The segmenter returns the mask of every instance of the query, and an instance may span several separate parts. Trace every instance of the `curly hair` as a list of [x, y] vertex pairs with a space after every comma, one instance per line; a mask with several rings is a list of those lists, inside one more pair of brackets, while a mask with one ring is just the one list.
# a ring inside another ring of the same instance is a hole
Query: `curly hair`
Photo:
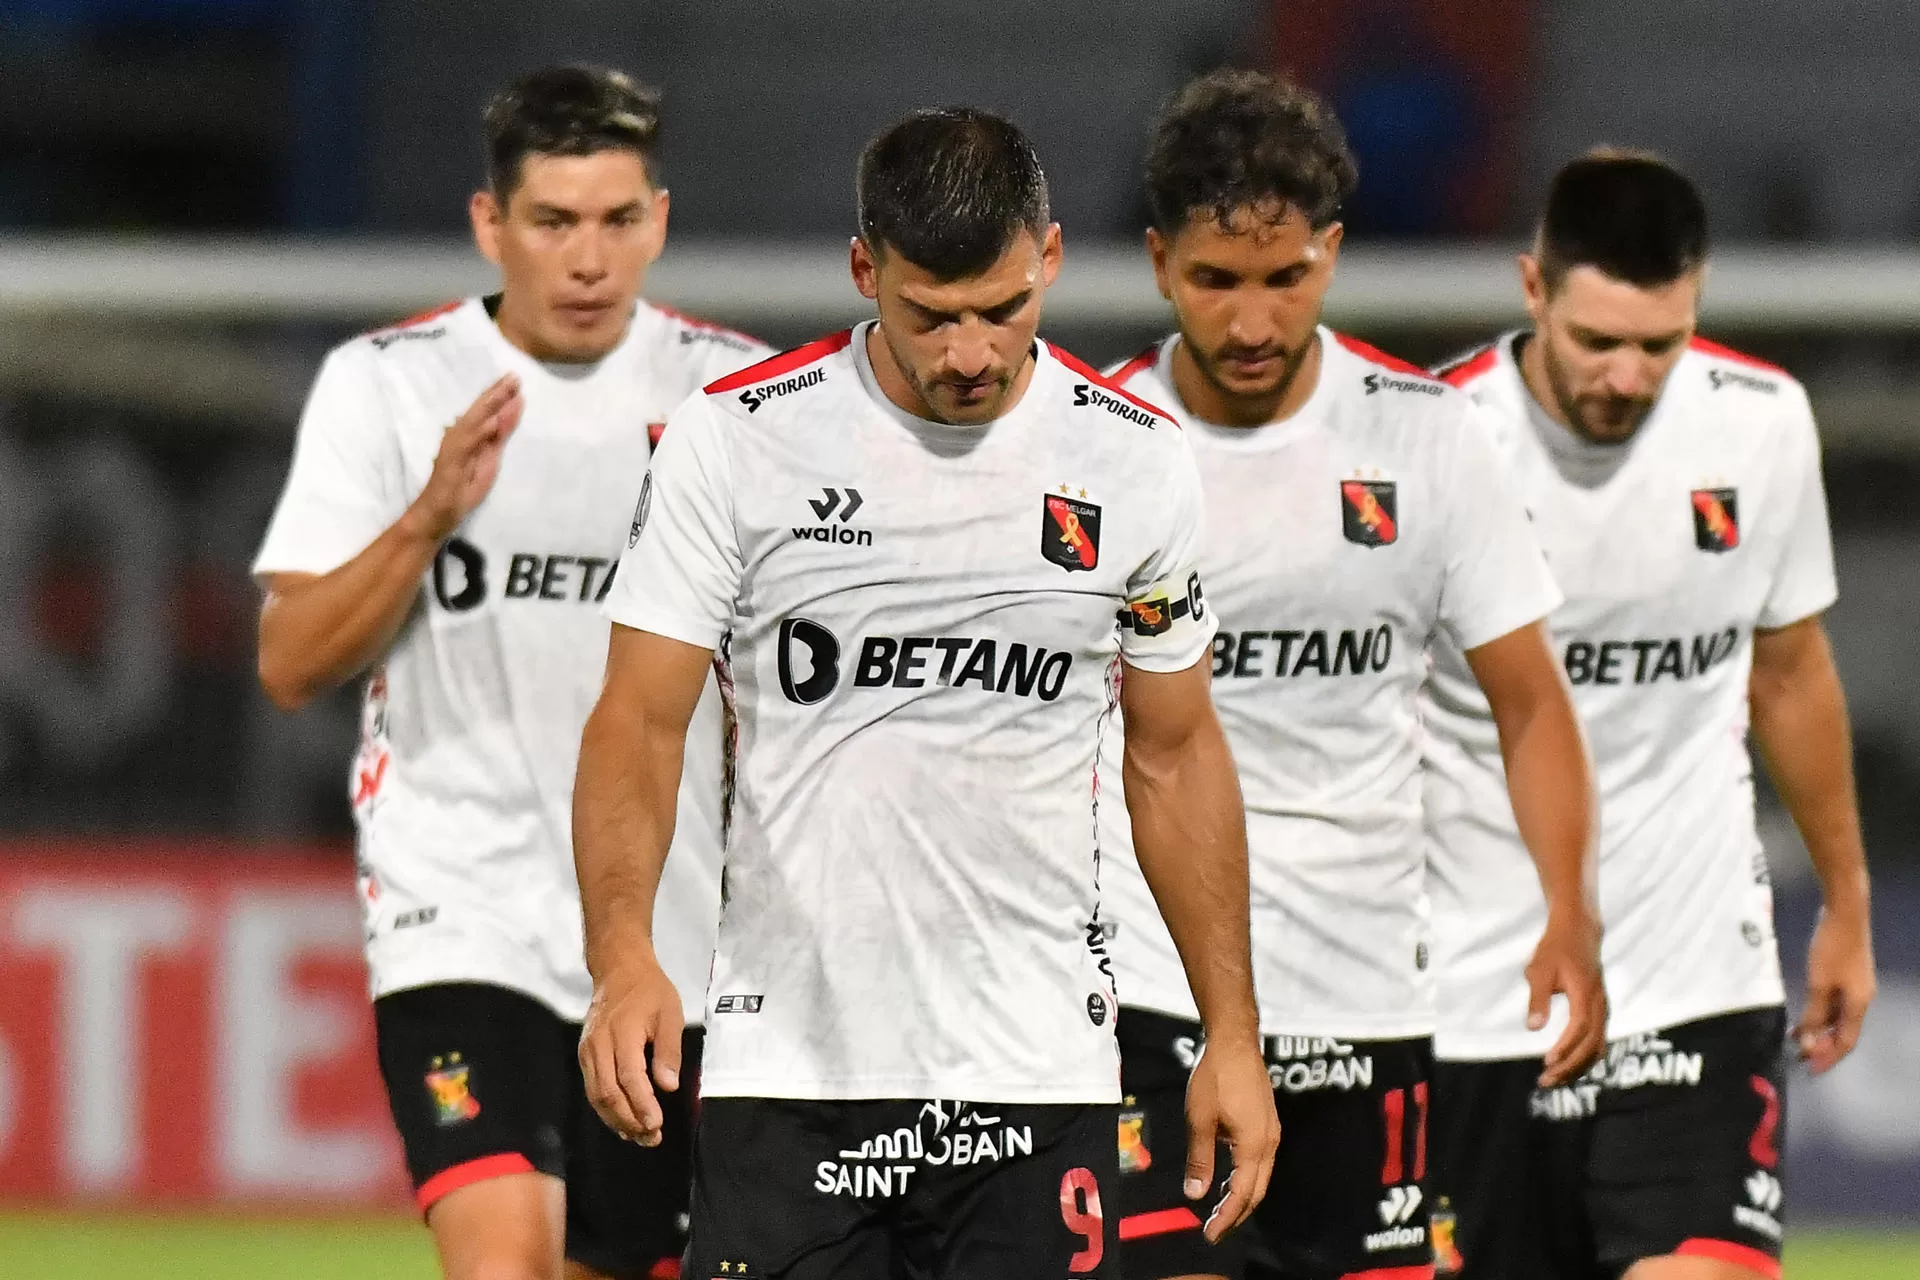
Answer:
[[1225, 225], [1242, 211], [1297, 210], [1316, 231], [1333, 222], [1358, 181], [1358, 170], [1339, 120], [1319, 96], [1271, 73], [1222, 69], [1203, 75], [1167, 99], [1152, 128], [1145, 178], [1152, 224], [1163, 234], [1174, 234], [1191, 219], [1216, 220]]

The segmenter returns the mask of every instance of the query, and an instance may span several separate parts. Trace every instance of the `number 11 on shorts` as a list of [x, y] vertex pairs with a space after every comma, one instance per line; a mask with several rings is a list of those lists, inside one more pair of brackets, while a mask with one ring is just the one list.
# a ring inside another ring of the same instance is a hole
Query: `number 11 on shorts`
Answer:
[[[1406, 1180], [1404, 1153], [1407, 1140], [1406, 1089], [1396, 1088], [1385, 1093], [1382, 1098], [1385, 1140], [1381, 1180], [1382, 1186], [1394, 1186]], [[1424, 1179], [1426, 1159], [1426, 1137], [1428, 1106], [1428, 1084], [1424, 1081], [1412, 1085], [1415, 1112], [1412, 1141], [1413, 1153], [1411, 1181], [1418, 1182]]]

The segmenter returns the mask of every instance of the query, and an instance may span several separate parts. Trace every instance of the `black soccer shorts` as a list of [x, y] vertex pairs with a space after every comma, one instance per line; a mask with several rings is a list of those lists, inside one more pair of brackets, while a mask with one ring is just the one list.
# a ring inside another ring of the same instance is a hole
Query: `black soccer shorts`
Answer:
[[1670, 1254], [1704, 1256], [1735, 1263], [1771, 1280], [1779, 1278], [1785, 1205], [1784, 1156], [1786, 1021], [1785, 1008], [1774, 1006], [1705, 1018], [1613, 1042], [1600, 1068], [1605, 1074], [1594, 1119], [1586, 1196], [1598, 1262], [1604, 1274], [1618, 1276], [1639, 1259]]
[[1584, 1198], [1591, 1119], [1600, 1088], [1588, 1080], [1545, 1092], [1538, 1089], [1542, 1058], [1437, 1062], [1431, 1104], [1431, 1185], [1435, 1274], [1442, 1280], [1589, 1280], [1593, 1247]]
[[1436, 1246], [1439, 1274], [1470, 1280], [1576, 1280], [1621, 1275], [1639, 1259], [1676, 1254], [1732, 1261], [1763, 1277], [1778, 1278], [1784, 1213], [1783, 1159], [1785, 1012], [1778, 1006], [1706, 1018], [1610, 1043], [1605, 1059], [1578, 1082], [1547, 1091], [1534, 1088], [1540, 1059], [1440, 1064], [1434, 1103]]
[[684, 1275], [702, 1280], [1047, 1280], [1116, 1276], [1115, 1235], [1106, 1207], [1117, 1176], [1113, 1106], [966, 1103], [898, 1100], [834, 1101], [718, 1097], [705, 1099], [694, 1150], [691, 1235]]
[[690, 1174], [691, 1135], [702, 1032], [689, 1027], [683, 1042], [682, 1088], [659, 1095], [666, 1114], [665, 1138], [658, 1147], [644, 1148], [619, 1138], [599, 1120], [586, 1098], [576, 1052], [581, 1029], [526, 995], [489, 984], [455, 983], [424, 986], [383, 996], [374, 1002], [380, 1066], [422, 1213], [455, 1190], [490, 1177], [538, 1171], [566, 1181], [566, 1256], [601, 1273], [623, 1278], [675, 1275], [684, 1245]]
[[1205, 1216], [1224, 1193], [1232, 1158], [1223, 1146], [1216, 1154], [1216, 1184], [1203, 1203], [1188, 1202], [1183, 1191], [1186, 1144], [1184, 1098], [1188, 1074], [1200, 1048], [1199, 1024], [1124, 1006], [1118, 1023], [1125, 1100], [1118, 1120], [1122, 1254], [1128, 1280], [1160, 1280], [1169, 1276], [1222, 1275], [1234, 1280], [1326, 1280], [1363, 1276], [1389, 1280], [1424, 1279], [1432, 1264], [1426, 1189], [1428, 1085], [1432, 1067], [1431, 1040], [1344, 1041], [1321, 1037], [1266, 1037], [1264, 1044], [1282, 1130], [1272, 1181], [1252, 1220], [1217, 1245], [1208, 1245], [1201, 1232]]

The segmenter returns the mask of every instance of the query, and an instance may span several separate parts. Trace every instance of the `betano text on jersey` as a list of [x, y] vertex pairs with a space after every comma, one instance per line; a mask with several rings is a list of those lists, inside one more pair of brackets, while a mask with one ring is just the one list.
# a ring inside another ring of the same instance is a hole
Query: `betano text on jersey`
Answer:
[[1194, 566], [1201, 532], [1197, 477], [1178, 425], [1044, 343], [1020, 402], [985, 427], [924, 422], [895, 407], [873, 381], [865, 324], [722, 380], [675, 411], [652, 469], [637, 545], [606, 603], [614, 621], [711, 649], [727, 634], [738, 733], [731, 831], [702, 1082], [706, 1095], [826, 1099], [945, 1098], [984, 1102], [1099, 1103], [1118, 1099], [1113, 993], [1100, 944], [1092, 779], [1117, 654], [1148, 671], [1183, 671], [1205, 655], [1213, 628]]
[[[1837, 596], [1816, 433], [1806, 394], [1785, 372], [1698, 339], [1677, 363], [1651, 415], [1626, 446], [1590, 445], [1545, 414], [1522, 381], [1512, 333], [1445, 374], [1486, 409], [1566, 600], [1549, 622], [1594, 759], [1601, 820], [1599, 874], [1611, 1039], [1636, 1035], [1711, 1015], [1778, 1004], [1783, 998], [1767, 869], [1756, 829], [1747, 726], [1753, 631], [1787, 625], [1825, 610]], [[1497, 739], [1484, 698], [1454, 648], [1441, 645], [1429, 691], [1428, 801], [1440, 1014], [1437, 1048], [1442, 1057], [1466, 1060], [1539, 1056], [1554, 1032], [1526, 1033], [1524, 967], [1545, 910], [1507, 801]]]
[[[669, 409], [695, 388], [767, 351], [746, 337], [641, 303], [621, 345], [591, 366], [544, 365], [510, 344], [477, 297], [347, 342], [328, 355], [302, 416], [291, 473], [254, 567], [255, 575], [330, 572], [354, 557], [397, 520], [426, 484], [445, 428], [504, 372], [521, 377], [526, 406], [491, 491], [443, 547], [422, 584], [420, 603], [367, 683], [360, 749], [351, 780], [368, 959], [374, 996], [439, 982], [488, 982], [528, 994], [571, 1022], [583, 1018], [590, 996], [571, 846], [571, 793], [582, 728], [600, 688], [608, 635], [600, 610], [626, 549], [638, 476]], [[720, 697], [709, 687], [690, 736], [678, 827], [660, 892], [654, 937], [663, 965], [691, 1009], [701, 1004], [719, 895], [721, 756]]]
[[[1320, 380], [1302, 409], [1280, 423], [1249, 429], [1217, 426], [1183, 416], [1201, 476], [1209, 531], [1200, 566], [1219, 625], [1212, 648], [1213, 695], [1238, 766], [1247, 812], [1256, 986], [1266, 1035], [1376, 1039], [1422, 1036], [1432, 1031], [1416, 696], [1434, 635], [1472, 648], [1543, 618], [1559, 599], [1485, 428], [1468, 398], [1398, 361], [1322, 327]], [[1113, 735], [1101, 771], [1101, 826], [1117, 977], [1123, 1002], [1190, 1019], [1197, 1016], [1176, 954], [1132, 853], [1128, 817], [1119, 792], [1120, 743]], [[1116, 377], [1153, 403], [1179, 405], [1170, 370], [1177, 335], [1116, 370]]]

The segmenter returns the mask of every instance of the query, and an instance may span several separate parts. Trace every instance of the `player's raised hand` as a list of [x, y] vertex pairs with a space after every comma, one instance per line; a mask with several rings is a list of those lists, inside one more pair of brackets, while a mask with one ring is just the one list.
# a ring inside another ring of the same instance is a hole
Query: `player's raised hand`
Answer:
[[1794, 1033], [1801, 1056], [1816, 1075], [1830, 1069], [1855, 1048], [1868, 1007], [1878, 991], [1869, 925], [1865, 920], [1830, 912], [1823, 908], [1811, 940], [1805, 1008]]
[[1273, 1097], [1273, 1087], [1257, 1044], [1223, 1050], [1210, 1041], [1190, 1076], [1186, 1098], [1189, 1144], [1184, 1193], [1193, 1201], [1205, 1197], [1213, 1183], [1217, 1143], [1227, 1142], [1234, 1160], [1226, 1195], [1210, 1214], [1204, 1228], [1205, 1239], [1214, 1244], [1245, 1220], [1265, 1196], [1280, 1138], [1280, 1127]]
[[1568, 999], [1569, 1017], [1567, 1027], [1546, 1054], [1538, 1085], [1552, 1088], [1575, 1079], [1589, 1067], [1604, 1050], [1608, 1007], [1600, 961], [1601, 926], [1592, 912], [1585, 908], [1551, 916], [1525, 972], [1529, 988], [1528, 1030], [1539, 1030], [1548, 1024], [1553, 994], [1562, 994]]
[[670, 1092], [678, 1089], [684, 1019], [678, 994], [649, 949], [612, 966], [603, 980], [597, 981], [578, 1050], [588, 1098], [598, 1114], [613, 1130], [645, 1147], [659, 1145], [665, 1116], [655, 1088]]
[[443, 434], [429, 480], [411, 508], [424, 534], [436, 542], [449, 536], [485, 497], [498, 477], [504, 445], [519, 423], [524, 406], [518, 376], [508, 373], [485, 390]]

